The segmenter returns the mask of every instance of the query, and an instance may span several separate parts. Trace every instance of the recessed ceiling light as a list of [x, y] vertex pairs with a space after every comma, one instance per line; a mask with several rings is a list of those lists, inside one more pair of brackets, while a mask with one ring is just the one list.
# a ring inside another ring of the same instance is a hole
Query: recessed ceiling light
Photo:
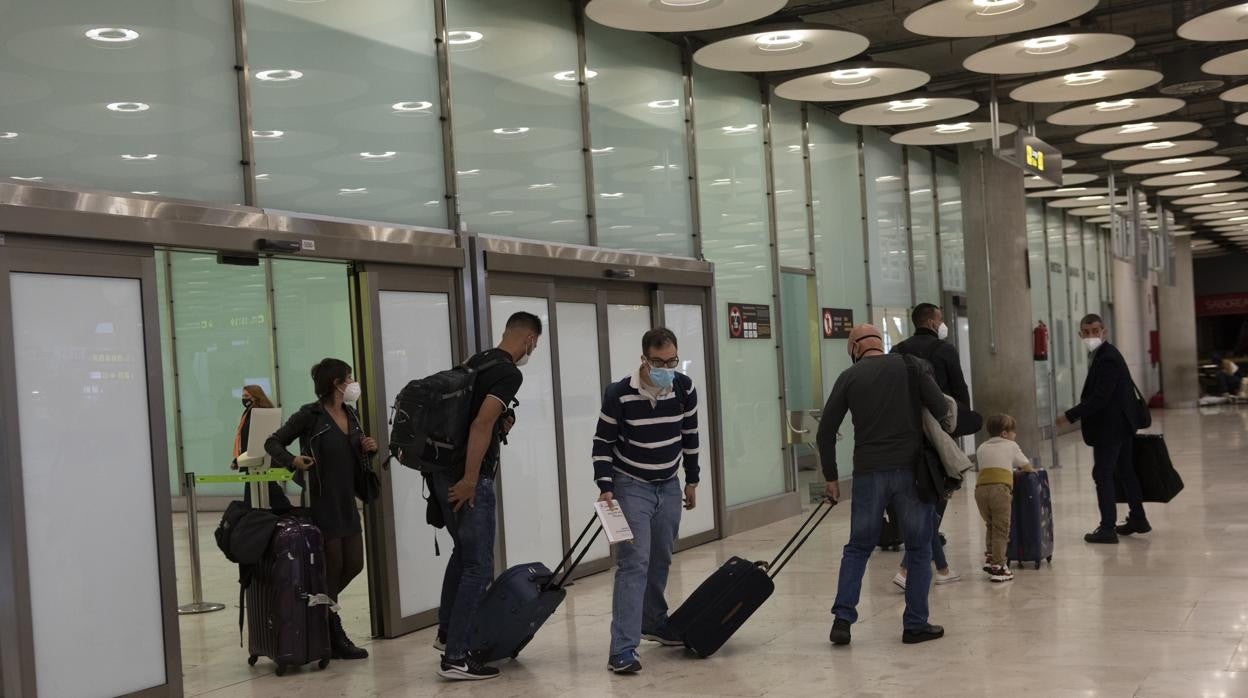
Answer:
[[16, 139], [20, 135], [16, 132], [0, 132], [0, 140], [9, 140]]
[[1183, 164], [1187, 163], [1192, 162], [1191, 158], [1180, 157], [1176, 158], [1172, 158], [1160, 161], [1159, 165], [1160, 164], [1167, 165], [1172, 165]]
[[1219, 192], [1217, 193], [1213, 193], [1201, 195], [1200, 199], [1201, 198], [1214, 198], [1227, 196], [1229, 194], [1226, 192]]
[[929, 100], [925, 98], [918, 98], [909, 100], [894, 100], [889, 102], [888, 112], [908, 112], [917, 111], [930, 108]]
[[302, 78], [304, 74], [300, 70], [284, 69], [270, 69], [254, 73], [257, 80], [269, 82], [286, 82], [298, 80]]
[[619, 192], [615, 193], [602, 193], [601, 196], [602, 198], [615, 199], [623, 198], [625, 193]]
[[1059, 53], [1069, 49], [1070, 37], [1066, 36], [1050, 36], [1023, 41], [1023, 46], [1026, 53], [1033, 55], [1046, 55]]
[[152, 196], [157, 195], [161, 192], [157, 191], [136, 191], [138, 190], [130, 192], [137, 195]]
[[114, 27], [101, 27], [87, 30], [84, 35], [91, 40], [103, 43], [127, 43], [138, 39], [140, 36], [139, 32], [128, 28]]
[[405, 101], [392, 104], [392, 110], [396, 112], [406, 113], [415, 112], [424, 112], [428, 110], [433, 106], [431, 102], [427, 101]]
[[397, 151], [385, 151], [381, 152], [360, 152], [360, 157], [366, 160], [379, 160], [392, 159], [397, 155]]
[[258, 181], [268, 181], [270, 178], [270, 174], [265, 173], [255, 175], [255, 179]]
[[150, 105], [140, 102], [114, 102], [106, 105], [106, 108], [111, 111], [123, 113], [134, 113], [146, 111], [150, 109]]
[[12, 176], [11, 179], [22, 181], [26, 181], [33, 182], [41, 181], [45, 178], [42, 176]]
[[[558, 81], [569, 82], [573, 82], [578, 80], [578, 72], [575, 70], [567, 70], [558, 72], [553, 75], [554, 79]], [[587, 68], [585, 72], [586, 78], [588, 80], [597, 77], [598, 72]]]
[[285, 132], [281, 130], [253, 130], [252, 135], [254, 139], [278, 139], [284, 136]]
[[120, 155], [123, 160], [132, 161], [149, 161], [158, 159], [158, 154], [149, 153], [142, 155], [124, 154]]
[[608, 147], [591, 148], [591, 154], [595, 155], [599, 155], [608, 154], [614, 151], [616, 149], [612, 146], [606, 146]]
[[531, 129], [528, 127], [502, 127], [493, 129], [493, 133], [504, 136], [521, 135], [528, 133]]
[[941, 135], [957, 134], [972, 131], [973, 129], [969, 122], [961, 122], [954, 124], [941, 124], [934, 127], [934, 132]]
[[424, 206], [429, 207], [438, 206], [441, 202], [437, 200], [432, 200], [424, 203]]
[[484, 35], [480, 32], [468, 30], [456, 30], [448, 32], [447, 39], [449, 44], [458, 46], [474, 44], [481, 41]]
[[1068, 74], [1063, 79], [1067, 86], [1073, 86], [1077, 87], [1094, 85], [1105, 81], [1107, 74], [1103, 71], [1088, 71]]
[[1248, 221], [1248, 216], [1239, 216], [1233, 218], [1227, 219], [1231, 222]]
[[751, 133], [757, 130], [757, 124], [749, 124], [741, 127], [731, 126], [725, 126], [721, 129], [725, 135], [737, 135]]
[[680, 99], [664, 99], [662, 100], [657, 100], [647, 103], [647, 108], [658, 110], [673, 109], [681, 105]]
[[480, 173], [480, 169], [474, 169], [462, 170], [457, 170], [456, 174], [459, 176], [474, 176]]
[[360, 187], [356, 188], [340, 188], [338, 191], [338, 195], [342, 196], [359, 195], [368, 193], [367, 187]]
[[706, 4], [712, 0], [659, 0], [660, 4], [673, 7], [691, 7]]
[[884, 183], [891, 182], [900, 181], [900, 177], [892, 175], [886, 175], [884, 176], [878, 177], [874, 180], [878, 183]]
[[1091, 195], [1087, 196], [1077, 197], [1077, 201], [1094, 201], [1099, 200], [1105, 198], [1105, 197], [1098, 195]]
[[[1222, 202], [1218, 203], [1210, 204], [1211, 207], [1223, 207], [1239, 205], [1241, 204], [1238, 202]], [[1206, 195], [1204, 196], [1225, 196], [1225, 193], [1216, 194]]]
[[1085, 187], [1067, 187], [1065, 188], [1061, 188], [1054, 190], [1054, 193], [1071, 193], [1079, 191], [1085, 191], [1088, 189]]
[[1217, 183], [1209, 182], [1211, 183], [1205, 183], [1192, 185], [1187, 188], [1190, 190], [1202, 189], [1217, 186]]
[[870, 82], [874, 70], [863, 68], [856, 68], [852, 69], [845, 69], [833, 71], [829, 74], [829, 78], [833, 84], [840, 86], [853, 86], [862, 85]]
[[756, 35], [754, 38], [755, 44], [761, 51], [778, 52], [790, 51], [800, 48], [803, 44], [801, 35], [795, 32], [773, 32]]
[[1103, 112], [1107, 112], [1120, 111], [1134, 107], [1136, 103], [1134, 99], [1124, 99], [1115, 101], [1098, 102], [1095, 106], [1096, 111]]
[[977, 8], [976, 13], [982, 16], [989, 16], [1009, 13], [1017, 10], [1023, 8], [1025, 4], [1024, 0], [973, 0], [972, 4]]
[[1161, 142], [1155, 142], [1147, 143], [1141, 146], [1142, 148], [1150, 150], [1159, 150], [1170, 149], [1176, 147], [1175, 143], [1167, 141], [1163, 141]]
[[1141, 133], [1158, 129], [1159, 127], [1154, 122], [1143, 122], [1145, 123], [1126, 124], [1120, 127], [1119, 133], [1123, 135]]
[[1203, 176], [1208, 173], [1201, 171], [1188, 171], [1184, 172], [1178, 173], [1172, 176], [1179, 177], [1188, 177]]
[[653, 171], [662, 171], [670, 169], [674, 170], [679, 168], [676, 164], [663, 165], [659, 165], [654, 165], [649, 168]]
[[552, 189], [556, 188], [556, 183], [540, 183], [538, 184], [532, 184], [527, 187], [531, 190], [537, 190]]

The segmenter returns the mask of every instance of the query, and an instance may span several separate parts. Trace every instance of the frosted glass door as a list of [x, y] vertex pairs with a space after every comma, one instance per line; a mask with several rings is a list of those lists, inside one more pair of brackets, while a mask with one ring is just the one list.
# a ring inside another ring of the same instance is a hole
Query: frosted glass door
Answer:
[[607, 307], [611, 372], [610, 381], [616, 381], [632, 374], [640, 365], [642, 353], [641, 340], [644, 334], [652, 328], [651, 311], [650, 306], [640, 305], [611, 304]]
[[[546, 344], [551, 339], [544, 336], [537, 350], [523, 369], [524, 382], [517, 396], [516, 423], [509, 437], [509, 444], [502, 447], [499, 481], [501, 485], [505, 559], [508, 566], [539, 560], [549, 565], [556, 564], [563, 554], [562, 511], [560, 497], [551, 355]], [[515, 312], [529, 312], [541, 318], [544, 326], [549, 324], [548, 301], [544, 298], [494, 295], [490, 300], [491, 325], [495, 344], [501, 338], [508, 318]]]
[[[38, 695], [60, 697], [121, 695], [167, 684], [161, 584], [155, 501], [141, 283], [138, 279], [14, 273], [10, 276], [22, 477], [35, 667]], [[109, 544], [91, 538], [105, 523]]]
[[707, 387], [707, 357], [703, 309], [700, 305], [666, 304], [664, 312], [666, 326], [674, 332], [678, 338], [681, 363], [679, 371], [691, 377], [698, 397], [698, 422], [700, 434], [700, 482], [697, 495], [698, 503], [694, 510], [684, 512], [680, 530], [681, 538], [715, 529], [716, 485], [714, 474], [715, 452], [708, 405], [710, 399]]
[[[389, 405], [408, 381], [448, 368], [454, 364], [451, 339], [454, 331], [450, 315], [448, 294], [439, 293], [393, 291], [379, 291], [379, 299], [381, 347], [385, 397], [384, 404]], [[405, 617], [434, 609], [439, 605], [441, 584], [448, 555], [435, 556], [434, 536], [425, 519], [426, 506], [422, 475], [393, 462], [390, 468], [390, 504], [394, 519], [394, 547], [397, 565], [400, 613]], [[446, 552], [450, 547], [445, 532], [439, 532]]]
[[[578, 535], [593, 514], [599, 491], [593, 477], [592, 448], [602, 397], [599, 356], [597, 305], [592, 303], [561, 302], [556, 305], [557, 317], [562, 416], [564, 438], [566, 503], [570, 530], [573, 536]], [[609, 545], [601, 535], [582, 562], [592, 562], [609, 556]]]

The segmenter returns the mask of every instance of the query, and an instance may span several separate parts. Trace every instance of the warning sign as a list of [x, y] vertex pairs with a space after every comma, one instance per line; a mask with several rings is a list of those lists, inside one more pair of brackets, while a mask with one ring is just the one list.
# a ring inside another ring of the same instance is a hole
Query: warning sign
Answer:
[[770, 307], [766, 305], [760, 305], [740, 303], [728, 303], [728, 334], [730, 339], [772, 339], [772, 332], [770, 318]]
[[848, 339], [853, 325], [853, 309], [827, 308], [822, 308], [822, 327], [824, 339]]

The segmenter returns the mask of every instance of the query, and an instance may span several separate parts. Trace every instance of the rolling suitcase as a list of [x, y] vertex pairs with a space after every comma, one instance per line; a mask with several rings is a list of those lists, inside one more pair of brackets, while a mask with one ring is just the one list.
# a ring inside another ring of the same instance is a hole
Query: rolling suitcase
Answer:
[[1047, 472], [1042, 469], [1029, 473], [1020, 471], [1014, 472], [1012, 519], [1009, 543], [1007, 549], [1007, 566], [1010, 561], [1033, 562], [1035, 569], [1039, 569], [1041, 561], [1051, 562], [1054, 544], [1051, 497]]
[[734, 556], [703, 582], [669, 618], [669, 629], [684, 642], [687, 648], [703, 658], [713, 655], [774, 592], [774, 579], [798, 551], [835, 505], [835, 501], [823, 499], [794, 535], [771, 562], [753, 562]]
[[276, 675], [283, 676], [289, 668], [317, 662], [320, 669], [327, 667], [331, 657], [328, 613], [333, 604], [327, 592], [321, 531], [307, 519], [297, 516], [284, 516], [277, 523], [269, 551], [257, 566], [251, 582], [246, 591], [245, 605], [248, 624], [249, 664], [255, 665], [259, 657], [268, 657], [277, 664]]
[[572, 573], [602, 532], [601, 524], [576, 558], [567, 565], [598, 518], [595, 514], [553, 573], [540, 562], [516, 565], [503, 572], [490, 586], [473, 620], [470, 643], [472, 650], [485, 663], [516, 657], [533, 638], [539, 629], [562, 603], [566, 596], [566, 584]]

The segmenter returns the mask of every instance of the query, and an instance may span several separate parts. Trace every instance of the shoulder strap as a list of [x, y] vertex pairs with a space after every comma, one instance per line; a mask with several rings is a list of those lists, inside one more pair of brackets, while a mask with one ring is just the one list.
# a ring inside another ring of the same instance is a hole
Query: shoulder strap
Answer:
[[922, 401], [919, 383], [920, 377], [920, 367], [912, 356], [903, 355], [903, 360], [906, 364], [909, 399], [910, 399], [915, 428], [920, 432], [919, 449], [923, 448], [923, 436]]

